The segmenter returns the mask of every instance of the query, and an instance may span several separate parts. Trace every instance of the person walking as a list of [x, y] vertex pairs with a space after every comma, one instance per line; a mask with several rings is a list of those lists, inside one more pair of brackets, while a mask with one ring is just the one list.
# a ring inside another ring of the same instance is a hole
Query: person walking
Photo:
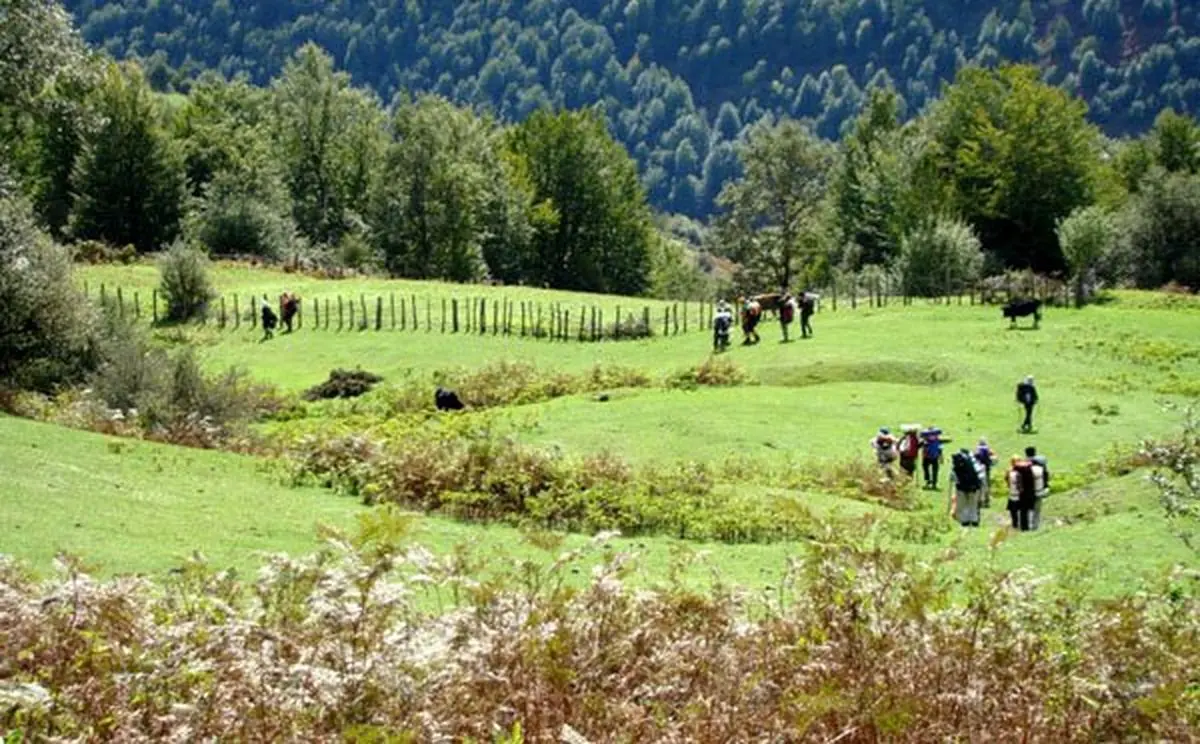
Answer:
[[795, 298], [789, 293], [785, 293], [780, 301], [779, 318], [781, 324], [783, 340], [785, 342], [789, 342], [789, 327], [793, 322], [798, 308], [798, 304]]
[[1042, 471], [1040, 482], [1035, 482], [1035, 501], [1030, 517], [1030, 530], [1036, 530], [1040, 528], [1043, 503], [1048, 494], [1050, 482], [1050, 475], [1047, 458], [1038, 454], [1035, 446], [1025, 447], [1025, 456], [1027, 460], [1041, 467]]
[[978, 527], [980, 523], [981, 494], [985, 477], [983, 463], [979, 462], [970, 451], [965, 447], [952, 455], [952, 466], [949, 478], [952, 507], [956, 519], [962, 527]]
[[1016, 392], [1016, 401], [1024, 407], [1024, 419], [1020, 429], [1024, 434], [1032, 431], [1033, 424], [1032, 419], [1034, 408], [1038, 402], [1038, 394], [1034, 382], [1034, 378], [1030, 375], [1017, 385]]
[[902, 427], [902, 436], [898, 445], [899, 463], [901, 468], [910, 478], [914, 478], [918, 459], [922, 446], [918, 433], [921, 425], [906, 425]]
[[264, 335], [261, 342], [273, 338], [273, 332], [278, 322], [278, 318], [276, 314], [265, 297], [261, 300], [261, 318]]
[[981, 438], [974, 453], [974, 458], [984, 466], [984, 479], [983, 486], [981, 490], [981, 508], [990, 508], [990, 497], [991, 471], [992, 467], [996, 462], [995, 452], [990, 447], [985, 438]]
[[1011, 465], [1006, 478], [1009, 489], [1008, 508], [1010, 512], [1013, 528], [1022, 531], [1032, 530], [1033, 511], [1036, 506], [1038, 491], [1044, 488], [1044, 470], [1041, 465], [1018, 455], [1013, 455], [1010, 461]]
[[713, 329], [714, 333], [713, 344], [714, 352], [724, 351], [728, 348], [730, 341], [730, 334], [733, 322], [733, 315], [729, 305], [722, 299], [718, 304], [713, 321]]
[[880, 427], [878, 434], [871, 441], [871, 445], [875, 452], [878, 463], [888, 479], [893, 478], [892, 464], [897, 459], [896, 440], [887, 427]]
[[813, 335], [813, 331], [810, 320], [815, 308], [815, 298], [807, 291], [803, 291], [800, 298], [799, 304], [801, 329], [803, 338], [808, 338]]
[[944, 443], [950, 441], [941, 439], [942, 429], [935, 427], [931, 427], [921, 433], [922, 445], [922, 467], [925, 483], [925, 488], [932, 490], [938, 490], [938, 479]]

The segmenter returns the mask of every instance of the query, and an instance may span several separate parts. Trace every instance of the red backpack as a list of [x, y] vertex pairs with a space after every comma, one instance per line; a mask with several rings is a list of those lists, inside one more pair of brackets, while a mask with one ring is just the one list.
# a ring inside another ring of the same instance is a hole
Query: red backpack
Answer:
[[900, 446], [900, 454], [906, 458], [916, 458], [920, 450], [920, 443], [915, 433], [910, 432], [904, 437]]

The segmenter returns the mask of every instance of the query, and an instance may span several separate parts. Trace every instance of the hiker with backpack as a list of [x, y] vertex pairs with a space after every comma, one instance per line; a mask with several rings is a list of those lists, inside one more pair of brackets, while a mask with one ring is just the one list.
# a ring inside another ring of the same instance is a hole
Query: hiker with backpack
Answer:
[[1025, 458], [1035, 464], [1041, 466], [1043, 474], [1041, 486], [1035, 493], [1035, 502], [1030, 517], [1030, 530], [1038, 530], [1041, 522], [1041, 515], [1043, 503], [1048, 494], [1050, 482], [1050, 475], [1047, 458], [1037, 454], [1036, 447], [1030, 446], [1025, 448]]
[[986, 438], [981, 438], [974, 453], [975, 459], [984, 466], [984, 482], [981, 491], [981, 508], [990, 508], [990, 501], [991, 468], [996, 462], [995, 454], [988, 444]]
[[1020, 429], [1023, 434], [1032, 431], [1032, 420], [1033, 410], [1038, 401], [1038, 394], [1032, 376], [1027, 376], [1024, 380], [1016, 386], [1016, 401], [1024, 407], [1024, 418]]
[[1033, 512], [1036, 507], [1038, 492], [1045, 488], [1044, 470], [1041, 465], [1018, 455], [1013, 455], [1010, 461], [1011, 465], [1007, 475], [1009, 494], [1008, 508], [1010, 512], [1013, 528], [1022, 531], [1028, 531], [1032, 529]]
[[952, 467], [949, 478], [950, 482], [952, 507], [956, 519], [962, 527], [978, 527], [980, 523], [981, 492], [983, 488], [985, 474], [984, 467], [966, 447], [952, 455]]
[[789, 327], [794, 320], [798, 305], [797, 300], [789, 293], [784, 294], [780, 304], [779, 313], [779, 317], [784, 342], [789, 342]]
[[938, 490], [937, 482], [942, 456], [943, 444], [952, 441], [948, 439], [942, 440], [942, 429], [935, 427], [931, 427], [920, 433], [922, 444], [922, 467], [925, 483], [925, 488], [932, 490]]
[[815, 310], [815, 299], [813, 295], [807, 291], [803, 291], [801, 295], [799, 303], [800, 316], [802, 335], [803, 338], [810, 338], [813, 334], [813, 330], [811, 324], [811, 318]]
[[714, 316], [713, 325], [714, 336], [713, 347], [714, 352], [724, 351], [728, 348], [730, 339], [730, 333], [733, 321], [733, 314], [728, 304], [722, 299], [718, 304], [716, 312]]
[[261, 323], [264, 331], [264, 335], [261, 341], [265, 341], [273, 338], [273, 332], [278, 323], [278, 317], [270, 305], [265, 297], [261, 300]]
[[875, 451], [878, 464], [884, 471], [888, 479], [893, 478], [892, 463], [897, 459], [896, 440], [887, 427], [881, 427], [879, 432], [871, 441], [871, 446]]
[[903, 435], [898, 445], [899, 463], [902, 470], [911, 478], [915, 477], [916, 466], [921, 450], [921, 443], [918, 433], [920, 425], [907, 425], [901, 428]]

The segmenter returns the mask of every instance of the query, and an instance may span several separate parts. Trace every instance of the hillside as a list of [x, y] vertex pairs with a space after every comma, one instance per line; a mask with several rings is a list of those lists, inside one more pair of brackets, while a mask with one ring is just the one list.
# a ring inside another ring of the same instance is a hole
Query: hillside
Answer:
[[1200, 112], [1200, 9], [1184, 0], [984, 1], [817, 0], [801, 3], [758, 0], [629, 0], [540, 0], [536, 2], [402, 3], [392, 0], [361, 0], [346, 3], [280, 2], [216, 3], [160, 3], [155, 0], [67, 1], [86, 40], [113, 53], [150, 59], [151, 78], [160, 88], [186, 88], [188, 79], [208, 67], [230, 75], [244, 72], [260, 85], [271, 81], [297, 47], [310, 39], [324, 46], [359, 85], [370, 86], [386, 101], [399, 90], [436, 91], [519, 120], [541, 105], [604, 105], [613, 132], [636, 157], [652, 202], [661, 209], [692, 215], [707, 215], [721, 186], [739, 168], [731, 144], [748, 125], [769, 114], [811, 119], [822, 136], [835, 138], [872, 86], [892, 83], [905, 99], [907, 115], [915, 115], [964, 64], [1013, 60], [1039, 63], [1047, 80], [1080, 94], [1089, 104], [1091, 118], [1112, 136], [1143, 131], [1163, 108]]

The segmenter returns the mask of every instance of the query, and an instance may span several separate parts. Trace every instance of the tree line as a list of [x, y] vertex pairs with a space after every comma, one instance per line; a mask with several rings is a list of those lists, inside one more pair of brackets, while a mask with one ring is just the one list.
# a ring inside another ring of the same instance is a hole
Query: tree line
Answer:
[[281, 73], [295, 47], [310, 39], [324, 47], [357, 84], [372, 88], [386, 101], [401, 90], [433, 92], [465, 106], [486, 107], [505, 120], [518, 121], [547, 106], [575, 109], [598, 104], [613, 134], [635, 158], [650, 201], [657, 209], [704, 219], [713, 212], [723, 184], [740, 174], [735, 148], [748, 129], [765, 117], [801, 119], [830, 141], [844, 135], [875, 88], [893, 87], [905, 118], [915, 118], [963, 68], [1012, 61], [1039, 65], [1041, 79], [1087, 101], [1091, 119], [1112, 137], [1145, 132], [1161, 109], [1200, 112], [1200, 7], [1178, 0], [1062, 2], [1058, 0], [1003, 0], [969, 4], [953, 0], [826, 0], [788, 3], [753, 0], [633, 0], [425, 3], [375, 0], [353, 3], [298, 4], [269, 0], [229, 3], [161, 3], [154, 0], [68, 1], [86, 40], [117, 55], [141, 57], [155, 89], [186, 91], [201, 72], [212, 68], [229, 77], [241, 73], [263, 87]]

